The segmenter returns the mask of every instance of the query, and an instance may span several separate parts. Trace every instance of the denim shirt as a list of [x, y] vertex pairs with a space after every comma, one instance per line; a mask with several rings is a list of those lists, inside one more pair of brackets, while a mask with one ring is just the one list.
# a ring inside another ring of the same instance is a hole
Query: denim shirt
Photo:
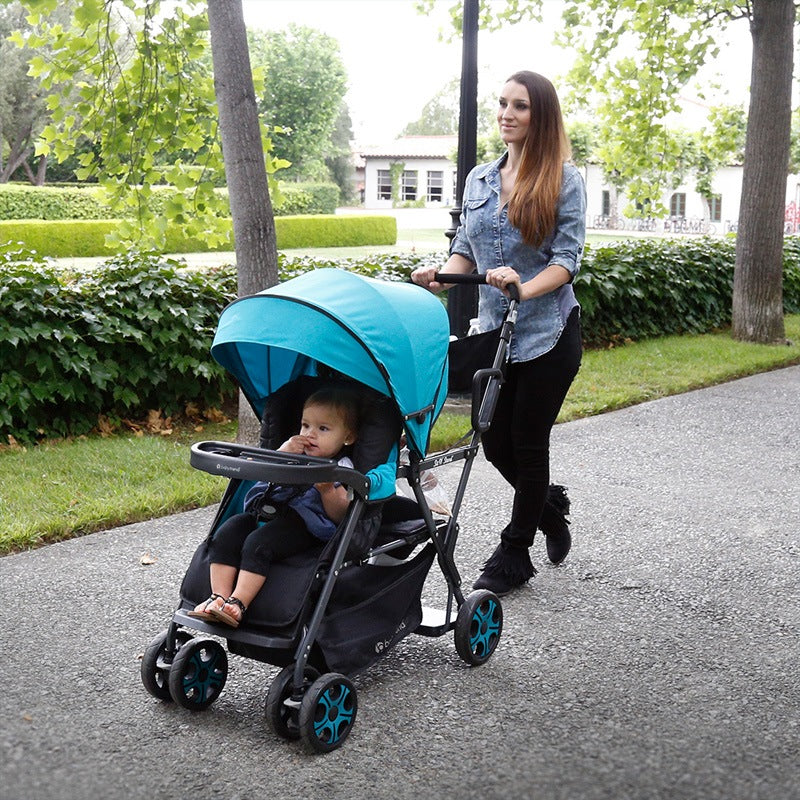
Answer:
[[[563, 266], [570, 274], [570, 281], [552, 292], [520, 303], [510, 356], [512, 362], [530, 360], [544, 354], [555, 346], [573, 309], [579, 307], [571, 282], [578, 273], [584, 247], [586, 202], [584, 181], [578, 169], [571, 164], [564, 164], [555, 228], [537, 249], [525, 243], [519, 230], [508, 221], [507, 207], [500, 208], [501, 169], [507, 157], [507, 153], [495, 162], [477, 166], [469, 174], [465, 183], [460, 224], [449, 252], [461, 255], [476, 265], [479, 274], [503, 266], [510, 266], [518, 272], [523, 284], [552, 264]], [[482, 332], [500, 327], [508, 305], [508, 299], [495, 287], [479, 286], [479, 327]]]

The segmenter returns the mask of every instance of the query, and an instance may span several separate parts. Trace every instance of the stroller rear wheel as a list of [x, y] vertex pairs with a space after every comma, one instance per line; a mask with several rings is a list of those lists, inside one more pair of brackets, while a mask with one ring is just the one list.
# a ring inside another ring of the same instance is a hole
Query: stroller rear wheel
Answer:
[[[168, 631], [164, 631], [152, 640], [144, 654], [141, 664], [141, 679], [146, 690], [157, 699], [164, 701], [173, 701], [169, 689], [168, 681], [171, 664], [165, 660]], [[192, 638], [187, 631], [177, 631], [175, 640], [176, 650]]]
[[455, 625], [454, 636], [456, 649], [460, 657], [468, 664], [475, 666], [483, 664], [491, 657], [499, 642], [503, 624], [503, 615], [501, 603], [495, 594], [487, 590], [478, 590], [469, 594], [459, 609]]
[[300, 736], [303, 742], [310, 751], [323, 753], [332, 751], [340, 746], [348, 736], [356, 719], [357, 709], [357, 696], [354, 684], [345, 676], [338, 673], [328, 673], [317, 679], [306, 692], [301, 703], [299, 716]]
[[228, 668], [227, 655], [222, 645], [212, 639], [191, 639], [180, 648], [170, 669], [168, 683], [171, 696], [178, 705], [193, 711], [203, 710], [216, 700], [225, 685]]
[[[283, 738], [295, 740], [300, 738], [299, 717], [299, 702], [295, 709], [285, 702], [290, 699], [293, 692], [294, 665], [290, 664], [282, 669], [275, 678], [270, 686], [265, 705], [265, 714], [270, 725], [275, 732]], [[319, 671], [310, 666], [306, 666], [304, 672], [304, 688], [307, 690], [319, 676]]]

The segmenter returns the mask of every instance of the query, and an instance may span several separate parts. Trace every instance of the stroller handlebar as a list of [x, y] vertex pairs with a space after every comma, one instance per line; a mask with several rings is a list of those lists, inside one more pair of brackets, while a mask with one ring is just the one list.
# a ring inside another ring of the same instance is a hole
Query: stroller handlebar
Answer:
[[[447, 284], [461, 284], [486, 285], [486, 280], [485, 275], [478, 273], [456, 273], [438, 272], [434, 275], [436, 281]], [[511, 299], [517, 302], [520, 300], [519, 292], [516, 284], [509, 284], [507, 288]]]
[[287, 484], [306, 485], [325, 482], [338, 482], [353, 489], [364, 501], [368, 499], [370, 483], [366, 476], [356, 470], [341, 466], [334, 460], [288, 453], [232, 443], [213, 441], [203, 441], [191, 445], [190, 465], [207, 473], [231, 478]]

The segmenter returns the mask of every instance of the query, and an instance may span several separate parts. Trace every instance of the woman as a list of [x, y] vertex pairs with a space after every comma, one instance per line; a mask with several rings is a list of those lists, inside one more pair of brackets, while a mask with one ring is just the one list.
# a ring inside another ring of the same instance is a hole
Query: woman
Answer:
[[[560, 564], [572, 545], [569, 529], [558, 509], [548, 502], [550, 433], [567, 392], [579, 368], [582, 352], [579, 309], [571, 283], [579, 269], [585, 237], [585, 187], [579, 171], [567, 162], [571, 155], [557, 94], [551, 82], [537, 73], [522, 71], [511, 76], [502, 88], [497, 116], [501, 137], [508, 151], [497, 161], [474, 168], [466, 179], [460, 224], [443, 271], [485, 274], [487, 285], [480, 287], [479, 320], [481, 331], [499, 328], [508, 302], [508, 286], [515, 283], [521, 299], [505, 382], [502, 386], [491, 428], [482, 436], [485, 455], [515, 490], [511, 520], [501, 533], [501, 540], [474, 586], [503, 596], [536, 574], [528, 553], [538, 526], [545, 531], [549, 560]], [[413, 281], [436, 292], [448, 287], [434, 280], [435, 268], [420, 268], [412, 274]], [[562, 512], [569, 509], [564, 490], [555, 502]]]

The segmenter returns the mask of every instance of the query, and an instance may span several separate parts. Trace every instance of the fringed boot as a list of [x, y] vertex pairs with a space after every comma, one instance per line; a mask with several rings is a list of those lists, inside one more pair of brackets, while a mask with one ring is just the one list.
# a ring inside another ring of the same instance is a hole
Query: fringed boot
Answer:
[[567, 516], [570, 510], [570, 501], [567, 495], [565, 487], [560, 485], [550, 485], [548, 491], [539, 526], [545, 535], [548, 558], [554, 564], [560, 564], [567, 556], [571, 548], [571, 536]]
[[484, 565], [482, 573], [473, 585], [473, 589], [487, 589], [499, 597], [505, 595], [525, 583], [537, 573], [531, 562], [528, 548], [521, 548], [509, 546], [501, 542], [497, 547], [492, 555]]

